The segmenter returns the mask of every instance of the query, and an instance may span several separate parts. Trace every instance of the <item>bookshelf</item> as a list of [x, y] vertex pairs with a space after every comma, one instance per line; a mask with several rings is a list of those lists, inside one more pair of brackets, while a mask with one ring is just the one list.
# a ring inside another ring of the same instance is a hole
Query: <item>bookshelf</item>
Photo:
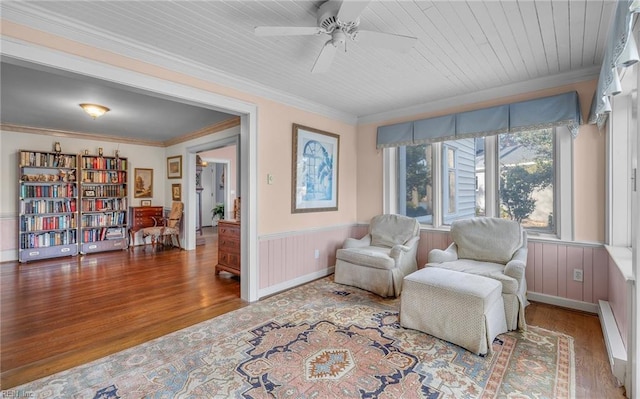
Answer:
[[87, 155], [80, 155], [80, 198], [79, 211], [80, 225], [79, 229], [80, 241], [80, 250], [82, 254], [124, 249], [128, 248], [127, 221], [128, 203], [127, 199], [128, 191], [128, 158]]
[[25, 262], [42, 259], [65, 256], [73, 256], [78, 254], [78, 234], [77, 211], [78, 198], [77, 167], [78, 157], [74, 154], [66, 154], [55, 152], [43, 152], [24, 150], [18, 150], [19, 188], [19, 262]]

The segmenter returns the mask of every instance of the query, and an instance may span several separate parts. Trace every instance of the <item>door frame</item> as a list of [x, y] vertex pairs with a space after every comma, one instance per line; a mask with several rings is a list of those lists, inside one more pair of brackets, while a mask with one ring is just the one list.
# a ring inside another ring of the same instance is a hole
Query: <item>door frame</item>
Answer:
[[[18, 39], [4, 36], [0, 38], [3, 55], [8, 61], [37, 64], [76, 74], [88, 76], [161, 95], [167, 98], [189, 103], [239, 116], [240, 122], [239, 148], [240, 190], [242, 194], [241, 211], [243, 217], [241, 228], [241, 299], [251, 302], [258, 300], [257, 247], [257, 116], [258, 108], [256, 104], [153, 76], [45, 47], [36, 46]], [[184, 150], [186, 160], [185, 201], [188, 205], [185, 212], [185, 231], [189, 233], [195, 222], [195, 152], [192, 146]], [[186, 249], [190, 250], [195, 248], [195, 230], [193, 237], [185, 243]], [[168, 188], [165, 193], [165, 198], [171, 198]]]

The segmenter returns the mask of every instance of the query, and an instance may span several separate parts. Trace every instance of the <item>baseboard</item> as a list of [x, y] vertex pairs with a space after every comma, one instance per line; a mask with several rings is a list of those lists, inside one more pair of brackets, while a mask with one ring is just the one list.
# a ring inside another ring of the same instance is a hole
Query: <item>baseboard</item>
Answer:
[[627, 354], [609, 302], [600, 300], [598, 310], [600, 320], [612, 372], [618, 381], [619, 386], [623, 384], [625, 380], [625, 376], [627, 365]]
[[15, 249], [9, 249], [11, 250], [6, 250], [0, 251], [0, 262], [18, 261], [18, 251]]
[[527, 299], [532, 301], [544, 303], [567, 308], [572, 309], [583, 311], [591, 313], [598, 314], [598, 307], [596, 304], [580, 301], [544, 294], [533, 292], [527, 292]]
[[263, 298], [298, 286], [315, 280], [329, 275], [334, 273], [335, 266], [331, 266], [326, 269], [316, 272], [302, 276], [296, 278], [267, 288], [258, 290], [258, 298]]

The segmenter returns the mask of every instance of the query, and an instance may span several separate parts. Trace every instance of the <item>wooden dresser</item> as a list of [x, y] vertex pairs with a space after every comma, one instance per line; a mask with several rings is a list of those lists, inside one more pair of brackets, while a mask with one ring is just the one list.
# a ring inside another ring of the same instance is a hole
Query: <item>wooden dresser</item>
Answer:
[[240, 276], [240, 221], [234, 220], [220, 220], [218, 223], [218, 263], [215, 268], [215, 272], [217, 275], [221, 271], [226, 271], [234, 274]]
[[154, 217], [162, 218], [164, 215], [164, 211], [162, 206], [141, 206], [139, 207], [129, 207], [129, 217], [130, 225], [129, 232], [130, 246], [133, 246], [135, 242], [135, 234], [141, 229], [147, 227], [154, 227]]

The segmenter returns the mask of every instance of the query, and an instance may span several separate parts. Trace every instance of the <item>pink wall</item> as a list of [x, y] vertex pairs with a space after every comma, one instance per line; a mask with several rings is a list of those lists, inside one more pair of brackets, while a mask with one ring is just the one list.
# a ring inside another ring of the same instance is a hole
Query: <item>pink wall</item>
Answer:
[[628, 333], [629, 328], [628, 319], [628, 309], [627, 296], [628, 288], [624, 277], [614, 262], [608, 256], [607, 260], [609, 265], [608, 282], [609, 299], [608, 300], [614, 314], [617, 326], [621, 334], [622, 340], [626, 348], [627, 347]]
[[[546, 242], [529, 242], [529, 248], [526, 275], [529, 291], [584, 302], [597, 304], [599, 300], [608, 300], [608, 265], [606, 249], [599, 246]], [[573, 281], [573, 269], [581, 269], [583, 273], [583, 282]]]
[[[605, 249], [601, 246], [586, 244], [559, 242], [533, 242], [530, 239], [528, 247], [528, 256], [526, 272], [528, 291], [548, 295], [584, 302], [597, 304], [598, 300], [607, 300], [609, 295], [609, 287], [607, 283], [609, 278], [609, 266], [608, 255]], [[423, 230], [418, 251], [418, 265], [426, 264], [429, 251], [435, 248], [444, 249], [452, 242], [448, 232], [439, 232]], [[573, 269], [581, 269], [583, 273], [583, 283], [573, 281]]]
[[[264, 289], [318, 272], [322, 272], [335, 265], [335, 256], [337, 249], [341, 248], [344, 241], [347, 237], [362, 237], [366, 232], [367, 227], [357, 226], [341, 226], [332, 228], [288, 234], [267, 236], [259, 238], [259, 288]], [[314, 255], [317, 248], [319, 252], [319, 258], [315, 259]]]
[[[530, 242], [526, 273], [528, 291], [583, 302], [597, 304], [599, 299], [610, 300], [610, 271], [608, 254], [603, 247], [588, 244], [545, 242]], [[260, 255], [259, 264], [261, 289], [286, 282], [327, 268], [335, 265], [335, 251], [340, 248], [346, 237], [361, 238], [369, 229], [364, 224], [350, 227], [340, 227], [280, 236], [275, 235], [260, 239]], [[419, 266], [426, 264], [429, 251], [434, 248], [445, 249], [451, 242], [449, 232], [422, 230], [417, 256]], [[583, 273], [583, 283], [573, 281], [573, 269], [581, 269]], [[314, 249], [320, 249], [320, 260], [313, 259]], [[615, 306], [625, 298], [615, 301]]]

